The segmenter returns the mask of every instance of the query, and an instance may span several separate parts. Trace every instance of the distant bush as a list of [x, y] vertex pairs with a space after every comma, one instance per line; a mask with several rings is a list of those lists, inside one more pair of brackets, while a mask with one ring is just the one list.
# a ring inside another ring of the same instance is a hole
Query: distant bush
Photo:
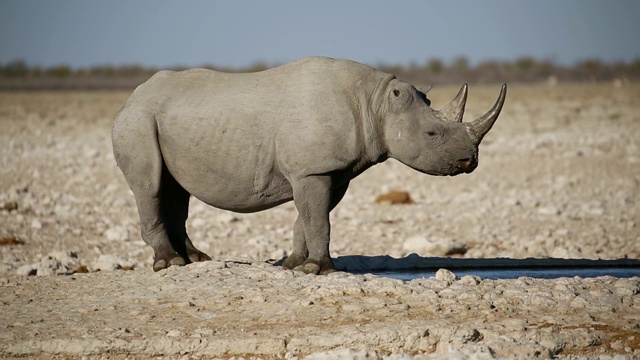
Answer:
[[[548, 80], [577, 82], [584, 81], [640, 80], [640, 58], [630, 62], [605, 63], [598, 59], [586, 59], [571, 66], [558, 65], [548, 60], [538, 60], [529, 56], [524, 56], [511, 61], [484, 61], [472, 66], [466, 57], [460, 56], [449, 63], [437, 58], [426, 59], [422, 64], [412, 63], [408, 66], [383, 64], [376, 66], [386, 72], [394, 74], [403, 79], [416, 83], [431, 84], [516, 82], [539, 82]], [[28, 66], [24, 60], [15, 60], [5, 64], [0, 64], [0, 89], [131, 89], [145, 81], [159, 69], [135, 65], [114, 66], [106, 65], [75, 69], [63, 64], [46, 68]], [[269, 69], [269, 65], [263, 62], [257, 62], [247, 67], [239, 68], [218, 67], [214, 65], [205, 65], [204, 68], [230, 72], [254, 72]], [[186, 68], [176, 66], [170, 70], [182, 70]]]
[[21, 60], [16, 60], [7, 64], [1, 68], [1, 72], [2, 76], [12, 78], [21, 77], [25, 77], [29, 74], [29, 69], [27, 66], [25, 61]]
[[61, 78], [71, 76], [73, 72], [72, 71], [70, 67], [65, 65], [59, 65], [47, 69], [45, 72], [48, 75], [55, 77]]
[[467, 59], [463, 57], [456, 58], [448, 65], [437, 59], [429, 59], [421, 66], [412, 65], [408, 67], [379, 65], [382, 70], [395, 74], [404, 79], [408, 79], [412, 81], [434, 84], [445, 84], [465, 82], [472, 83], [527, 82], [541, 82], [552, 78], [558, 81], [578, 82], [585, 81], [611, 81], [615, 79], [625, 80], [640, 80], [640, 58], [631, 62], [605, 63], [597, 59], [587, 59], [572, 66], [557, 65], [548, 60], [538, 60], [532, 57], [524, 56], [511, 61], [483, 61], [474, 66], [470, 65]]

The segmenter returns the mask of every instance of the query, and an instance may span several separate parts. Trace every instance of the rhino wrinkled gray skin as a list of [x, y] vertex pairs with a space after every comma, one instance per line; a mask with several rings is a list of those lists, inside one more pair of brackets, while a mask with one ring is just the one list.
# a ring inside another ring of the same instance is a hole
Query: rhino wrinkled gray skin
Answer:
[[214, 207], [242, 213], [262, 211], [292, 200], [299, 213], [293, 229], [293, 251], [283, 264], [285, 268], [324, 275], [334, 270], [329, 251], [330, 230], [329, 213], [343, 197], [351, 180], [373, 165], [394, 158], [420, 172], [432, 175], [454, 175], [473, 172], [478, 162], [478, 145], [497, 119], [505, 100], [507, 85], [503, 85], [497, 102], [485, 115], [472, 122], [461, 122], [468, 93], [466, 83], [450, 104], [438, 111], [431, 108], [425, 94], [394, 76], [355, 62], [312, 56], [261, 72], [232, 74], [200, 69], [177, 72], [160, 71], [135, 90], [114, 120], [112, 134], [115, 159], [135, 196], [140, 217], [142, 238], [155, 250], [153, 270], [211, 259], [193, 246], [185, 228], [190, 195]]

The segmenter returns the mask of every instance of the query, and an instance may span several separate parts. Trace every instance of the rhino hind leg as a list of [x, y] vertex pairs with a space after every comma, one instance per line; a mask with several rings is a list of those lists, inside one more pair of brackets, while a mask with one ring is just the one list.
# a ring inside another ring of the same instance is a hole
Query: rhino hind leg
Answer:
[[[184, 259], [185, 263], [189, 263], [203, 261], [212, 260], [209, 256], [196, 248], [191, 241], [186, 231], [186, 221], [188, 216], [188, 212], [190, 195], [173, 177], [165, 168], [162, 173], [161, 190], [161, 203], [162, 217], [165, 222], [171, 245], [177, 254]], [[164, 260], [156, 258], [154, 265], [154, 270], [159, 260]]]
[[[122, 110], [115, 119], [112, 138], [115, 159], [135, 197], [140, 218], [142, 239], [154, 250], [153, 270], [158, 271], [173, 265], [183, 265], [194, 261], [209, 260], [208, 256], [195, 248], [186, 234], [185, 222], [188, 214], [189, 194], [180, 186], [166, 169], [156, 137], [157, 132], [155, 120], [140, 109], [130, 107]], [[142, 154], [132, 157], [128, 154]]]
[[158, 188], [155, 192], [138, 189], [133, 191], [137, 201], [142, 227], [141, 225], [142, 238], [154, 249], [154, 257], [153, 270], [158, 271], [174, 265], [182, 266], [193, 262], [211, 260], [208, 255], [198, 250], [192, 243], [186, 231], [186, 221], [188, 214], [188, 210], [190, 194], [180, 186], [166, 169], [162, 169], [162, 173]]

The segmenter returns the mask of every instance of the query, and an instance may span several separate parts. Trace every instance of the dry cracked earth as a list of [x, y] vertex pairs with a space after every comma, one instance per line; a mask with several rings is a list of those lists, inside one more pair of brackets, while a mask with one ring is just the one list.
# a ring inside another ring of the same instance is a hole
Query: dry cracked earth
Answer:
[[[192, 198], [188, 229], [196, 245], [212, 257], [212, 261], [171, 268], [155, 273], [151, 270], [152, 252], [141, 240], [134, 198], [115, 164], [111, 150], [110, 129], [112, 119], [127, 98], [129, 92], [0, 92], [0, 356], [8, 358], [173, 359], [402, 359], [583, 358], [640, 359], [640, 278], [613, 277], [492, 280], [441, 270], [435, 276], [407, 281], [357, 273], [353, 270], [434, 261], [449, 262], [462, 259], [640, 259], [640, 85], [615, 88], [608, 84], [512, 85], [501, 117], [481, 145], [479, 167], [473, 174], [442, 178], [422, 175], [392, 160], [376, 166], [354, 180], [342, 203], [332, 212], [332, 255], [342, 271], [326, 276], [305, 275], [273, 265], [290, 251], [295, 209], [291, 203], [257, 214], [236, 214], [214, 209]], [[466, 119], [476, 118], [492, 105], [500, 86], [471, 86]], [[443, 107], [456, 93], [456, 87], [436, 87], [429, 93], [435, 108]], [[392, 190], [409, 192], [411, 204], [376, 202], [377, 197]]]

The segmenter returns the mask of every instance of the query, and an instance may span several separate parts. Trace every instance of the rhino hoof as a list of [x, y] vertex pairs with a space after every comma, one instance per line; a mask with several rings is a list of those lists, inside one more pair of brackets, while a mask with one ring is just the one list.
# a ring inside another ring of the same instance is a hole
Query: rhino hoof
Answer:
[[323, 275], [328, 275], [328, 274], [336, 272], [337, 271], [333, 268], [326, 268], [328, 269], [324, 269], [318, 274]]
[[314, 274], [316, 275], [320, 273], [320, 265], [314, 262], [305, 262], [305, 263], [294, 268], [295, 271], [301, 271], [307, 274]]
[[287, 259], [283, 262], [282, 267], [285, 269], [293, 270], [300, 266], [305, 262], [306, 258], [300, 255], [295, 254], [291, 254], [291, 255], [287, 257]]
[[168, 261], [164, 259], [159, 259], [154, 262], [153, 266], [153, 270], [156, 272], [163, 269], [176, 265], [178, 266], [182, 266], [186, 265], [186, 261], [181, 257], [174, 257], [168, 260]]
[[193, 262], [209, 261], [213, 259], [212, 258], [203, 252], [197, 251], [198, 252], [193, 252], [188, 255], [190, 261]]
[[294, 268], [295, 271], [301, 271], [307, 274], [326, 275], [330, 273], [335, 272], [335, 269], [330, 259], [328, 261], [324, 260], [319, 261], [308, 259], [302, 264]]

